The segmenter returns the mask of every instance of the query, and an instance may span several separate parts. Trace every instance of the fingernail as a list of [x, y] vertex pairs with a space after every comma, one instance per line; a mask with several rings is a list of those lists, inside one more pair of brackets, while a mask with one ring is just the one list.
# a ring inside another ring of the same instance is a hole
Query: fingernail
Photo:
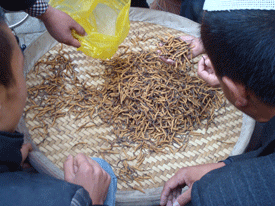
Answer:
[[178, 202], [179, 201], [175, 201], [173, 204], [173, 206], [180, 206]]
[[161, 199], [160, 201], [160, 205], [164, 205], [165, 201], [164, 203], [164, 200]]
[[69, 155], [67, 158], [67, 160], [72, 159], [72, 155]]

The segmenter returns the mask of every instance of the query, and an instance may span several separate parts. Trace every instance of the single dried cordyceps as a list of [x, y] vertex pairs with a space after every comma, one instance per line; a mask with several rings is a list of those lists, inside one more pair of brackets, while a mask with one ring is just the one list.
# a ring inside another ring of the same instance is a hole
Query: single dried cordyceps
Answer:
[[[105, 124], [112, 125], [114, 134], [116, 138], [112, 141], [102, 138], [110, 144], [110, 148], [101, 148], [102, 157], [107, 154], [118, 154], [112, 148], [117, 147], [121, 148], [121, 159], [116, 165], [112, 165], [115, 169], [119, 179], [135, 189], [141, 189], [129, 184], [135, 180], [139, 185], [141, 180], [153, 178], [141, 167], [144, 160], [151, 153], [167, 152], [166, 148], [169, 148], [170, 152], [175, 153], [186, 146], [187, 136], [202, 125], [202, 121], [206, 121], [206, 125], [212, 121], [216, 109], [220, 108], [224, 100], [218, 89], [209, 87], [206, 83], [195, 75], [191, 75], [192, 63], [187, 57], [190, 53], [189, 44], [171, 36], [167, 39], [161, 39], [161, 43], [158, 47], [164, 57], [175, 60], [175, 66], [169, 65], [161, 61], [156, 51], [144, 50], [140, 44], [141, 39], [132, 40], [133, 47], [121, 46], [119, 53], [110, 60], [101, 61], [105, 68], [104, 74], [100, 77], [104, 79], [104, 83], [96, 87], [88, 85], [78, 79], [74, 66], [70, 61], [69, 55], [61, 51], [55, 56], [49, 56], [47, 61], [37, 63], [36, 70], [37, 75], [42, 75], [44, 80], [40, 84], [29, 89], [29, 101], [33, 103], [27, 110], [32, 109], [39, 111], [33, 118], [40, 118], [41, 123], [46, 116], [53, 119], [52, 126], [55, 122], [55, 119], [71, 113], [76, 118], [89, 116], [92, 121], [95, 115], [99, 116]], [[78, 130], [90, 127], [99, 126], [90, 121], [79, 127]], [[43, 124], [45, 134], [50, 126]], [[44, 64], [42, 73], [39, 67]], [[90, 74], [91, 78], [97, 77]], [[138, 51], [133, 50], [138, 47]]]

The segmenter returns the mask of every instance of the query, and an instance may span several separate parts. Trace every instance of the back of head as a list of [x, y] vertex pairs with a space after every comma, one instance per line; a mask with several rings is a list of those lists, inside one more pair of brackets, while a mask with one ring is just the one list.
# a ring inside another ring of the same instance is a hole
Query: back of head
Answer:
[[9, 86], [12, 82], [11, 60], [12, 50], [11, 41], [10, 43], [10, 38], [7, 33], [6, 30], [7, 26], [5, 22], [5, 19], [3, 10], [0, 6], [0, 43], [1, 41], [0, 48], [0, 85], [4, 85], [5, 87]]
[[207, 54], [211, 60], [216, 72], [219, 77], [227, 76], [236, 82], [243, 84], [248, 90], [253, 92], [261, 101], [269, 105], [275, 106], [275, 11], [259, 10], [232, 10], [230, 11], [217, 11], [205, 12], [201, 28], [201, 38]]

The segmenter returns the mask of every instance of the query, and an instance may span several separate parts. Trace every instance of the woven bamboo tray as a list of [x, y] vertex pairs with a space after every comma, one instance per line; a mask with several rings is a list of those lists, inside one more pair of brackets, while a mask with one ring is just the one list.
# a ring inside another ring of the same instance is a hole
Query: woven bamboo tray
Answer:
[[[188, 141], [186, 147], [174, 154], [167, 148], [168, 154], [148, 154], [145, 159], [143, 164], [143, 168], [148, 170], [153, 179], [141, 181], [142, 188], [145, 192], [149, 189], [162, 187], [167, 180], [181, 167], [191, 166], [199, 164], [215, 162], [227, 158], [237, 141], [240, 134], [242, 123], [242, 113], [236, 110], [235, 107], [227, 103], [226, 107], [221, 109], [216, 113], [216, 117], [213, 124], [210, 125], [207, 130], [203, 127], [194, 132], [202, 134], [190, 136]], [[40, 134], [44, 132], [42, 128], [33, 130], [31, 129], [42, 124], [33, 118], [35, 114], [29, 111], [25, 117], [25, 121], [33, 142], [46, 157], [59, 168], [63, 170], [63, 163], [69, 154], [75, 155], [80, 152], [93, 157], [102, 157], [100, 154], [100, 148], [109, 146], [106, 142], [98, 137], [103, 137], [110, 140], [114, 139], [111, 126], [100, 126], [96, 128], [87, 128], [77, 131], [78, 127], [89, 120], [89, 118], [75, 121], [73, 117], [70, 115], [57, 119], [55, 125], [49, 129], [49, 134], [44, 142]], [[84, 75], [88, 71], [92, 74], [102, 74], [104, 69], [99, 60], [93, 59], [76, 50], [74, 47], [64, 46], [63, 49], [68, 52], [75, 65], [76, 63], [80, 79], [90, 78]], [[131, 28], [128, 36], [125, 40], [123, 44], [129, 44], [132, 37], [136, 35], [148, 37], [158, 35], [162, 36], [168, 33], [177, 36], [185, 35], [182, 32], [155, 24], [140, 22], [131, 22]], [[115, 166], [123, 154], [105, 154], [104, 157], [112, 166]], [[27, 74], [27, 86], [30, 87], [42, 81], [33, 73]], [[125, 182], [118, 181], [118, 191], [131, 191], [132, 189]], [[59, 43], [48, 52], [51, 54], [56, 54], [60, 48]], [[95, 85], [103, 83], [91, 78], [90, 83]], [[148, 42], [143, 48], [153, 48], [153, 42]], [[140, 185], [136, 182], [131, 182], [131, 187]], [[53, 120], [45, 119], [44, 122], [51, 124]], [[27, 101], [27, 107], [31, 104]], [[42, 59], [49, 55], [45, 54]]]

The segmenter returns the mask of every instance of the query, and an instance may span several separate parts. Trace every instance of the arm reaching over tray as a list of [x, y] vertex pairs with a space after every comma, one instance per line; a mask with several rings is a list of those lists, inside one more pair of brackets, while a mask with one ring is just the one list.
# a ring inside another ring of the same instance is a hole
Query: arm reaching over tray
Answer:
[[42, 20], [44, 24], [48, 31], [51, 35], [53, 37], [58, 41], [62, 43], [76, 47], [80, 47], [81, 45], [79, 41], [73, 37], [71, 31], [74, 30], [79, 34], [84, 36], [85, 35], [85, 31], [83, 27], [81, 26], [73, 19], [67, 14], [66, 13], [54, 8], [50, 6], [49, 6], [46, 12], [43, 14], [37, 17], [38, 19]]
[[80, 47], [81, 45], [79, 41], [73, 37], [71, 31], [74, 30], [81, 35], [86, 35], [84, 28], [73, 19], [69, 15], [64, 12], [54, 8], [49, 5], [46, 1], [42, 0], [28, 0], [18, 1], [12, 0], [10, 1], [4, 1], [0, 2], [0, 7], [2, 7], [6, 10], [11, 11], [18, 11], [23, 10], [29, 14], [30, 16], [35, 17], [41, 20], [44, 24], [48, 31], [52, 36], [54, 38], [58, 41], [65, 44], [76, 47]]
[[[186, 167], [182, 168], [170, 179], [165, 184], [161, 194], [161, 198], [160, 205], [163, 206], [167, 205], [168, 206], [176, 205], [174, 206], [184, 205], [191, 201], [191, 195], [192, 185], [197, 181], [201, 179], [204, 175], [213, 170], [221, 167], [225, 166], [225, 163], [221, 162], [220, 163], [216, 163], [200, 165], [191, 167]], [[190, 187], [187, 191], [182, 194], [181, 193], [182, 188], [186, 186]]]

